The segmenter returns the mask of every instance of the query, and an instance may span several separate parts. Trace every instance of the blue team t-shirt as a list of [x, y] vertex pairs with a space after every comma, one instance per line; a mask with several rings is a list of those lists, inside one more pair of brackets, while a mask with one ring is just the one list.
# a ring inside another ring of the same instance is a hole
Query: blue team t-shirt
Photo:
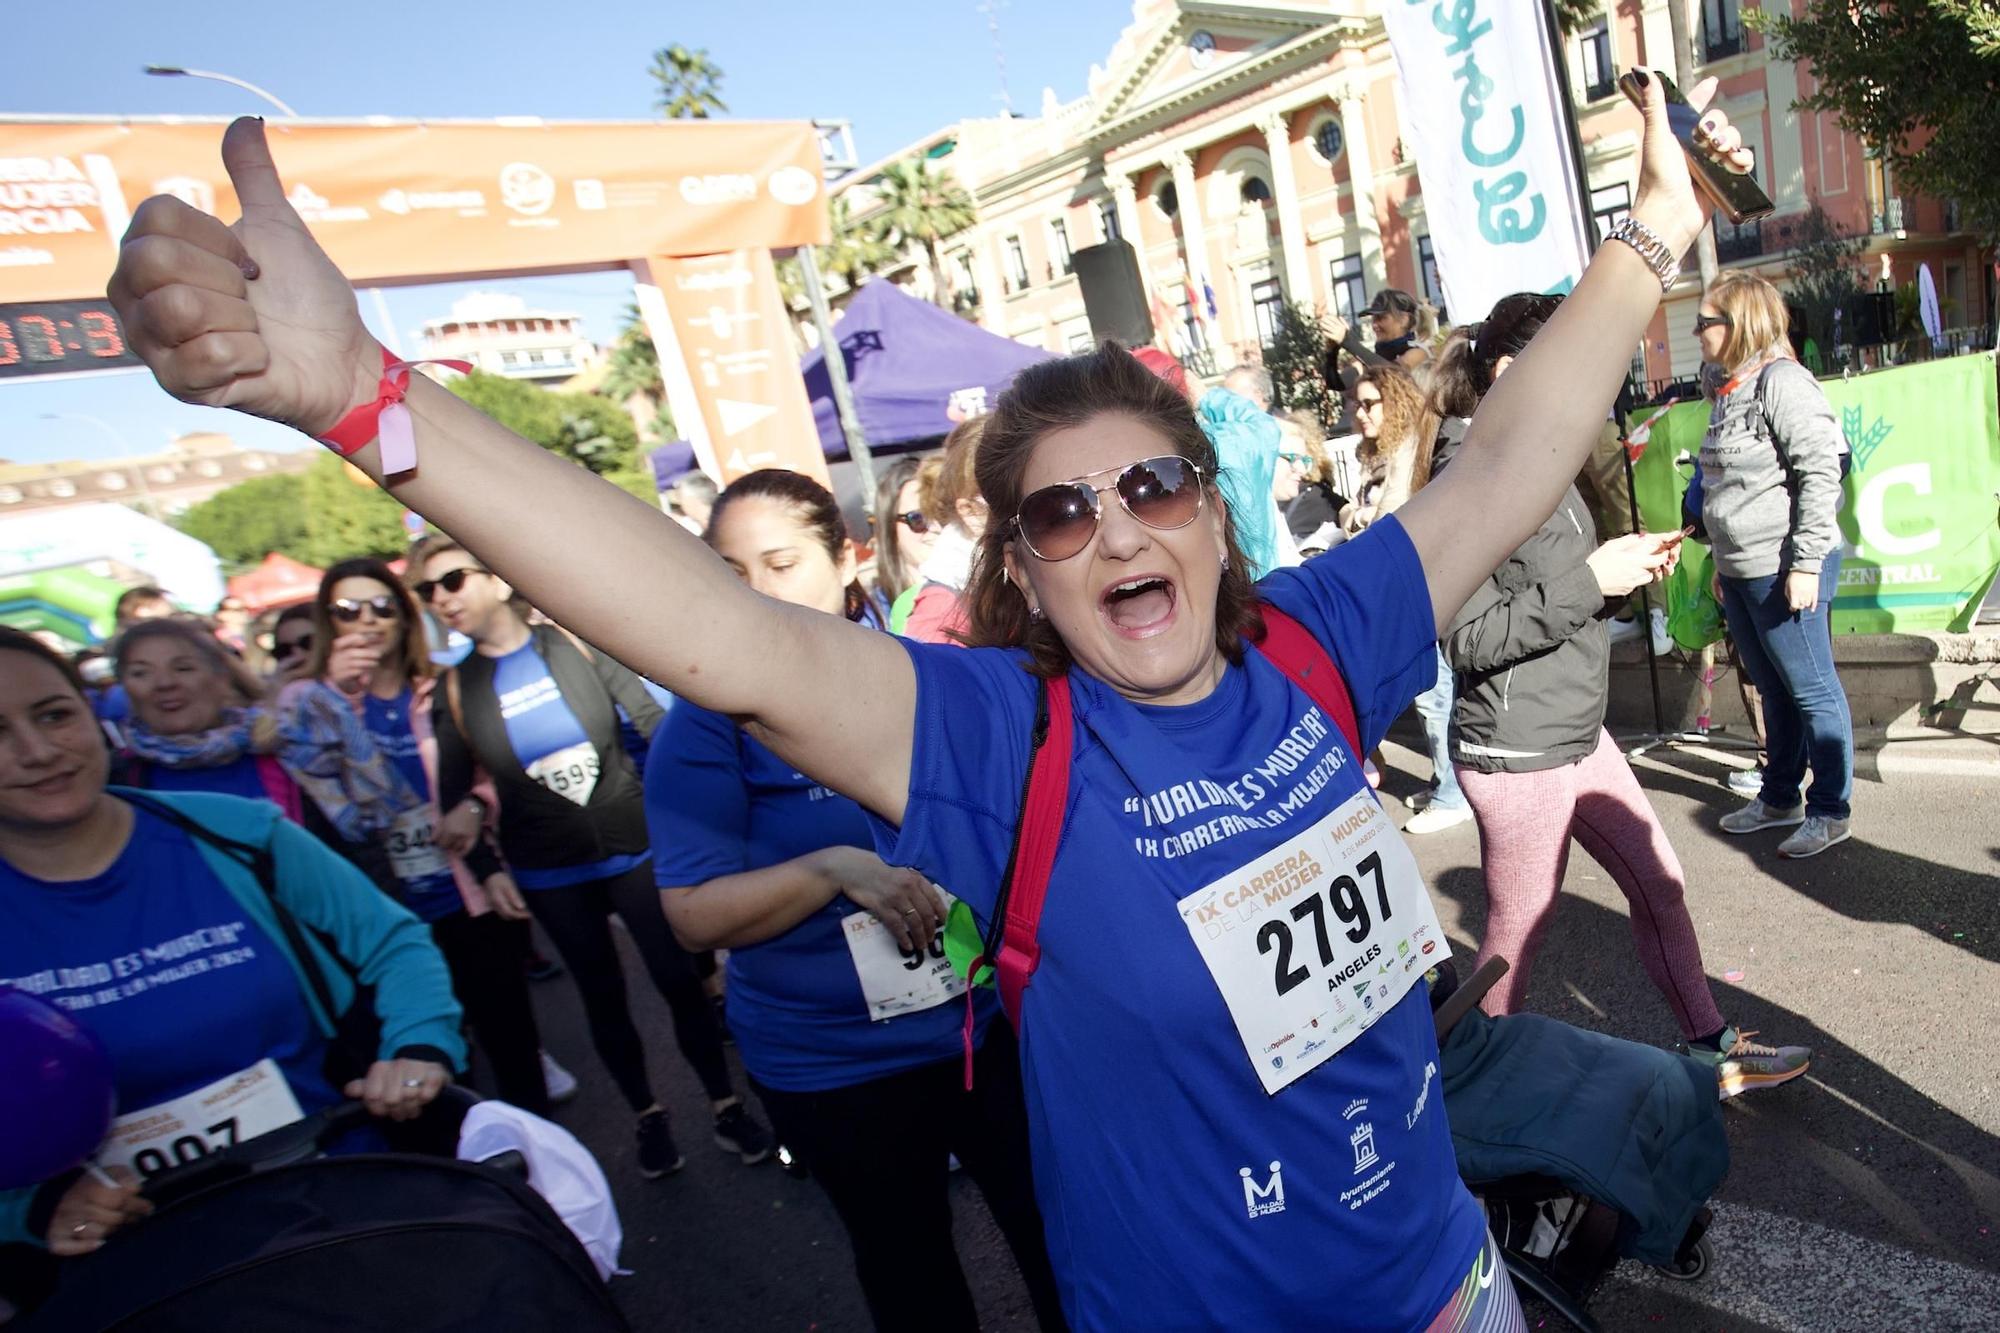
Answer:
[[[588, 741], [588, 737], [564, 698], [533, 642], [494, 660], [493, 682], [509, 741], [519, 763], [525, 768], [553, 753]], [[612, 856], [584, 864], [549, 868], [513, 867], [512, 874], [522, 889], [558, 888], [619, 875], [648, 862], [648, 852]]]
[[[728, 951], [729, 1024], [746, 1067], [759, 1082], [783, 1091], [809, 1092], [849, 1086], [962, 1054], [963, 999], [879, 1021], [872, 1021], [842, 923], [861, 908], [842, 893], [788, 931], [761, 943]], [[656, 732], [645, 773], [646, 809], [657, 883], [663, 888], [684, 887], [782, 863], [831, 846], [873, 847], [867, 817], [856, 803], [815, 783], [745, 734], [726, 717], [681, 700]], [[977, 1041], [998, 1007], [993, 991], [983, 988], [976, 997]]]
[[[1288, 840], [1365, 788], [1361, 765], [1333, 727], [1299, 728], [1314, 703], [1259, 652], [1249, 653], [1205, 700], [1179, 707], [1138, 706], [1080, 670], [1070, 673], [1076, 715], [1071, 804], [1040, 927], [1041, 962], [1025, 995], [1021, 1047], [1036, 1183], [1052, 1262], [1073, 1328], [1423, 1328], [1443, 1307], [1485, 1239], [1481, 1212], [1459, 1180], [1434, 1072], [1437, 1052], [1426, 988], [1420, 985], [1337, 1056], [1273, 1095], [1265, 1094], [1222, 996], [1177, 909], [1178, 901]], [[907, 645], [917, 673], [917, 715], [909, 797], [901, 830], [873, 820], [884, 859], [919, 868], [964, 897], [986, 924], [1008, 859], [1027, 763], [1037, 693], [1020, 652]], [[1391, 518], [1313, 562], [1267, 576], [1259, 593], [1302, 623], [1336, 660], [1351, 691], [1366, 752], [1435, 674], [1435, 625], [1424, 573], [1406, 533]], [[1300, 803], [1294, 783], [1256, 777], [1283, 753], [1282, 770], [1331, 775]], [[1364, 1118], [1374, 1129], [1366, 1161], [1347, 1132]], [[1301, 757], [1297, 733], [1320, 735]]]
[[103, 872], [86, 880], [41, 881], [0, 861], [0, 982], [40, 995], [72, 1013], [104, 1041], [114, 1065], [118, 1114], [145, 1109], [223, 1079], [269, 1057], [277, 1062], [302, 1110], [309, 1113], [340, 1100], [319, 1069], [327, 1048], [310, 1016], [297, 975], [274, 944], [209, 868], [188, 833], [136, 807], [132, 835], [123, 853]]
[[[435, 800], [410, 718], [415, 696], [407, 685], [396, 698], [384, 700], [369, 692], [363, 704], [363, 724], [380, 751], [391, 760], [412, 790], [428, 804]], [[436, 872], [398, 880], [404, 905], [421, 920], [432, 923], [464, 909], [464, 901], [449, 868]], [[436, 812], [426, 811], [426, 818]]]
[[247, 753], [226, 764], [200, 768], [179, 768], [157, 763], [145, 763], [143, 785], [154, 790], [208, 792], [256, 800], [270, 800], [270, 794], [263, 781], [256, 756]]

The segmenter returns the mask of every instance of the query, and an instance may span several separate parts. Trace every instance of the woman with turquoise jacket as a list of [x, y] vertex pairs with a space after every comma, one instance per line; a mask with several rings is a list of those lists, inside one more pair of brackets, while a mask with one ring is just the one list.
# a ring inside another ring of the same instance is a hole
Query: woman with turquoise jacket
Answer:
[[[459, 1013], [443, 961], [421, 923], [271, 804], [212, 793], [135, 791], [106, 787], [111, 759], [80, 681], [67, 661], [20, 631], [0, 628], [0, 983], [36, 994], [68, 1011], [102, 1041], [113, 1062], [117, 1118], [90, 1167], [0, 1195], [0, 1245], [29, 1242], [60, 1258], [87, 1254], [151, 1210], [138, 1191], [141, 1179], [228, 1143], [265, 1133], [347, 1098], [360, 1099], [376, 1116], [410, 1120], [435, 1097], [465, 1060]], [[371, 1050], [352, 1054], [334, 1036], [360, 985], [372, 988], [381, 1031]], [[179, 1113], [200, 1106], [198, 1123]]]

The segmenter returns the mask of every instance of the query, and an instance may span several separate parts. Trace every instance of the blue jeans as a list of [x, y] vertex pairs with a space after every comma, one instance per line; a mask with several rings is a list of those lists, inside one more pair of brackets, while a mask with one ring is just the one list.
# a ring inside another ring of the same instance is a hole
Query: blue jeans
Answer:
[[1458, 784], [1449, 750], [1449, 727], [1454, 703], [1455, 677], [1441, 647], [1437, 653], [1437, 679], [1433, 687], [1416, 697], [1415, 705], [1423, 724], [1434, 769], [1432, 806], [1445, 809], [1462, 809], [1467, 807], [1467, 802]]
[[1849, 817], [1853, 766], [1853, 738], [1848, 702], [1833, 665], [1829, 618], [1840, 562], [1838, 550], [1828, 555], [1821, 569], [1817, 609], [1798, 614], [1789, 610], [1784, 589], [1784, 573], [1756, 578], [1720, 578], [1724, 613], [1743, 668], [1761, 694], [1768, 753], [1760, 799], [1768, 806], [1787, 810], [1799, 805], [1801, 784], [1809, 764], [1813, 779], [1805, 794], [1806, 813], [1844, 820]]

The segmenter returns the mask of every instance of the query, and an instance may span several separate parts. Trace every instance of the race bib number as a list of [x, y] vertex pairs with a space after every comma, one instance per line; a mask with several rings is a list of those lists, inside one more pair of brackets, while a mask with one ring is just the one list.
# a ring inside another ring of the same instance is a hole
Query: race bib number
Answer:
[[303, 1113], [276, 1062], [267, 1058], [248, 1068], [174, 1100], [117, 1117], [94, 1159], [102, 1166], [126, 1166], [146, 1180], [222, 1149], [301, 1120]]
[[436, 875], [450, 873], [446, 855], [434, 844], [434, 820], [428, 805], [409, 810], [398, 816], [388, 833], [387, 846], [393, 872], [399, 881], [413, 883]]
[[[934, 1007], [962, 995], [967, 982], [953, 968], [945, 952], [944, 932], [940, 930], [927, 948], [910, 952], [902, 948], [887, 926], [867, 911], [857, 911], [843, 918], [843, 929], [872, 1019], [881, 1020]], [[949, 893], [943, 894], [947, 912], [956, 901]]]
[[587, 804], [598, 780], [600, 769], [600, 760], [594, 745], [585, 741], [548, 754], [526, 767], [528, 775], [549, 790], [580, 806]]
[[1380, 1019], [1449, 951], [1413, 856], [1370, 792], [1363, 790], [1298, 837], [1179, 901], [1180, 912], [1231, 1013], [1244, 1048], [1267, 1093], [1275, 1093], [1334, 1056]]

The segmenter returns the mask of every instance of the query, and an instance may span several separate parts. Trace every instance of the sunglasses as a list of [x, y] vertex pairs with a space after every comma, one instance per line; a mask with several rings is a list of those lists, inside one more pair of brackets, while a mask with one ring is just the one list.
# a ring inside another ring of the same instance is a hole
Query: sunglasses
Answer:
[[330, 616], [342, 623], [350, 624], [359, 621], [364, 611], [370, 612], [375, 620], [390, 620], [399, 618], [399, 610], [395, 597], [385, 594], [358, 601], [343, 598], [332, 601], [329, 607]]
[[930, 522], [921, 510], [912, 510], [895, 515], [895, 521], [906, 527], [913, 533], [920, 535], [926, 534], [930, 529]]
[[413, 591], [421, 602], [428, 603], [434, 600], [435, 594], [440, 588], [447, 593], [455, 594], [462, 590], [467, 580], [475, 574], [487, 574], [491, 572], [478, 567], [461, 567], [447, 572], [435, 580], [425, 580], [414, 585]]
[[1380, 409], [1383, 405], [1383, 400], [1379, 398], [1357, 398], [1355, 408], [1356, 412], [1365, 412]]
[[1712, 316], [1699, 315], [1694, 325], [1694, 333], [1698, 336], [1710, 328], [1717, 327], [1733, 327], [1733, 320], [1730, 316], [1720, 314]]
[[1114, 490], [1126, 512], [1145, 525], [1164, 532], [1182, 528], [1193, 522], [1203, 508], [1202, 472], [1198, 465], [1181, 456], [1167, 455], [1144, 459], [1122, 467], [1109, 485], [1093, 487], [1088, 480], [1115, 470], [1108, 469], [1037, 490], [1025, 498], [1011, 523], [1036, 557], [1050, 563], [1076, 556], [1089, 544], [1102, 519], [1101, 494]]
[[1312, 460], [1309, 455], [1296, 452], [1281, 452], [1279, 456], [1280, 460], [1297, 467], [1303, 468], [1310, 467]]
[[310, 652], [313, 638], [309, 635], [292, 640], [277, 640], [272, 647], [272, 655], [275, 661], [285, 661], [298, 654]]

